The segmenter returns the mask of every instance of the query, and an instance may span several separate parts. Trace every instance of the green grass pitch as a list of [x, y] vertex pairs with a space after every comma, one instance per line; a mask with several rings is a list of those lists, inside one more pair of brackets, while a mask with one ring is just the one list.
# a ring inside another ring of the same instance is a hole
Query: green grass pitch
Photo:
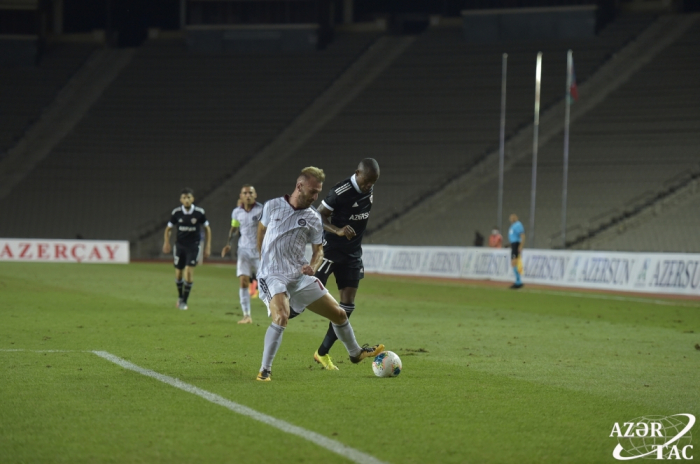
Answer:
[[[260, 364], [264, 333], [269, 323], [262, 302], [253, 299], [253, 325], [241, 326], [235, 267], [208, 265], [197, 268], [189, 311], [177, 311], [172, 265], [164, 264], [98, 265], [0, 263], [0, 410], [0, 462], [15, 463], [242, 463], [246, 462], [313, 463], [350, 462], [329, 450], [82, 351], [101, 350], [317, 433], [390, 463], [509, 463], [616, 462], [611, 455], [618, 440], [609, 437], [613, 424], [646, 415], [700, 414], [700, 305], [699, 301], [674, 301], [664, 304], [590, 294], [572, 295], [565, 292], [519, 291], [462, 283], [369, 275], [361, 284], [352, 321], [359, 343], [383, 343], [402, 357], [404, 369], [398, 378], [376, 379], [368, 362], [352, 366], [340, 342], [331, 351], [340, 371], [322, 371], [311, 358], [326, 332], [327, 322], [308, 311], [290, 323], [274, 365], [271, 384], [253, 381]], [[10, 351], [6, 350], [76, 350], [67, 352]], [[696, 443], [695, 460], [700, 459], [700, 443]]]

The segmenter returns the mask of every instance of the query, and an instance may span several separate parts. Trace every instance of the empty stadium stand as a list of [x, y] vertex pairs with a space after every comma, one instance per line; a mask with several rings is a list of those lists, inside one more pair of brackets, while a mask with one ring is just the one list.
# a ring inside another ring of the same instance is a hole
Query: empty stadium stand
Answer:
[[[567, 242], [585, 235], [617, 217], [623, 217], [663, 189], [668, 180], [697, 165], [700, 139], [700, 64], [692, 58], [700, 43], [698, 23], [633, 76], [629, 82], [572, 125], [571, 136]], [[437, 244], [468, 244], [475, 230], [489, 231], [496, 222], [497, 180], [485, 184], [466, 198], [458, 208], [455, 204], [435, 205], [435, 212], [428, 220], [443, 217], [444, 221], [431, 238], [403, 233], [398, 240], [413, 244], [417, 242]], [[562, 135], [541, 147], [538, 168], [536, 229], [537, 239], [534, 246], [542, 248], [560, 247], [562, 168]], [[504, 213], [517, 212], [527, 228], [529, 224], [531, 173], [531, 157], [516, 162], [505, 175]], [[462, 237], [453, 233], [458, 230], [464, 231]]]
[[87, 59], [96, 48], [95, 44], [65, 43], [53, 43], [48, 46], [36, 66], [0, 66], [0, 86], [3, 90], [0, 94], [0, 161], [11, 146], [22, 136], [27, 127], [39, 118], [43, 109], [52, 102], [60, 90]]
[[621, 251], [630, 251], [687, 252], [700, 253], [700, 244], [698, 238], [698, 232], [700, 228], [700, 192], [695, 184], [694, 193], [687, 197], [684, 201], [658, 209], [648, 219], [632, 225], [608, 239], [594, 242], [595, 249]]
[[[44, 161], [11, 192], [5, 200], [13, 215], [23, 214], [25, 221], [0, 223], [0, 236], [41, 237], [131, 239], [156, 221], [163, 228], [169, 212], [178, 202], [180, 188], [191, 186], [200, 198], [237, 169], [274, 137], [376, 39], [377, 33], [340, 35], [334, 44], [319, 53], [287, 55], [201, 55], [188, 53], [182, 40], [156, 40], [147, 42], [77, 126]], [[229, 223], [229, 218], [211, 218], [219, 223]]]
[[[301, 149], [299, 155], [277, 166], [277, 173], [258, 183], [258, 189], [264, 196], [277, 196], [291, 190], [289, 175], [305, 165], [316, 165], [326, 169], [329, 185], [352, 174], [359, 159], [367, 156], [377, 158], [382, 168], [382, 176], [377, 186], [370, 227], [374, 228], [397, 215], [436, 190], [457, 173], [464, 171], [498, 143], [500, 92], [501, 54], [509, 52], [508, 116], [507, 136], [531, 121], [534, 92], [534, 68], [536, 51], [544, 51], [543, 106], [548, 106], [561, 99], [565, 85], [565, 55], [568, 47], [577, 50], [576, 70], [579, 81], [583, 81], [615, 52], [649, 25], [655, 18], [648, 16], [631, 16], [622, 18], [608, 27], [595, 40], [582, 40], [509, 43], [482, 45], [464, 43], [461, 27], [439, 27], [428, 30], [354, 101]], [[402, 243], [405, 236], [411, 236], [414, 244], [435, 242], [420, 228], [412, 233], [405, 228], [400, 236], [383, 235], [380, 243]], [[446, 244], [463, 244], [467, 234], [461, 236], [459, 228], [449, 231]]]
[[[313, 53], [243, 55], [190, 53], [182, 40], [151, 40], [135, 51], [135, 56], [70, 134], [4, 199], [10, 212], [27, 220], [0, 223], [0, 236], [129, 239], [140, 245], [133, 250], [138, 257], [157, 256], [160, 232], [183, 186], [193, 187], [199, 204], [212, 213], [208, 220], [217, 225], [214, 248], [222, 245], [236, 191], [214, 194], [250, 165], [253, 158], [282, 137], [287, 129], [373, 45], [378, 43], [378, 33], [341, 33], [326, 50]], [[532, 123], [535, 53], [544, 52], [542, 112], [560, 105], [564, 94], [566, 49], [574, 49], [577, 82], [584, 85], [614, 56], [657, 21], [652, 15], [622, 15], [593, 39], [472, 44], [464, 42], [461, 27], [448, 25], [432, 27], [403, 48], [384, 70], [299, 146], [267, 168], [267, 174], [254, 182], [262, 201], [291, 192], [296, 173], [305, 166], [316, 165], [327, 171], [326, 190], [353, 172], [360, 158], [376, 157], [382, 168], [366, 242], [420, 245], [469, 245], [476, 229], [485, 234], [495, 223], [497, 183], [487, 180], [468, 196], [445, 202], [431, 201], [432, 195], [465, 174], [497, 148], [499, 127], [501, 54], [509, 53], [507, 138], [512, 138]], [[646, 204], [677, 175], [697, 164], [700, 135], [700, 62], [691, 58], [700, 45], [700, 26], [696, 25], [662, 53], [572, 126], [568, 241], [592, 239], [595, 229]], [[562, 136], [558, 135], [541, 146], [538, 183], [537, 247], [559, 247]], [[530, 158], [513, 161], [507, 170], [504, 212], [517, 211], [528, 228]], [[417, 204], [431, 212], [423, 216], [410, 213]], [[656, 241], [639, 239], [629, 246], [652, 246]], [[620, 247], [618, 237], [605, 241]], [[674, 219], [671, 207], [662, 214]]]

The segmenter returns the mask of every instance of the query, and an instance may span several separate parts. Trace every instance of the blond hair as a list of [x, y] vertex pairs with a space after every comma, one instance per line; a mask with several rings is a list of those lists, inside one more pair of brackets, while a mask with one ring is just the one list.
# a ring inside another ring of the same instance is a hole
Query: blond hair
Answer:
[[312, 177], [316, 179], [317, 181], [321, 183], [325, 181], [325, 174], [323, 170], [316, 167], [311, 166], [303, 168], [300, 174], [300, 178], [308, 179]]

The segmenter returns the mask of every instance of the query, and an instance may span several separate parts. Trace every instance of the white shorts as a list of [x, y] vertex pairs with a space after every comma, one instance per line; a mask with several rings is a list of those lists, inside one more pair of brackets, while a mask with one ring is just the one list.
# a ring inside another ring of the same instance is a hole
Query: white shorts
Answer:
[[302, 313], [307, 306], [321, 298], [329, 292], [317, 277], [305, 275], [296, 278], [291, 278], [279, 275], [269, 275], [258, 278], [259, 286], [259, 293], [260, 299], [267, 305], [269, 317], [271, 314], [269, 307], [271, 301], [274, 296], [281, 293], [285, 294], [289, 300], [289, 306], [297, 313]]
[[259, 255], [256, 249], [246, 248], [239, 248], [237, 252], [237, 276], [251, 276], [258, 271], [260, 263]]

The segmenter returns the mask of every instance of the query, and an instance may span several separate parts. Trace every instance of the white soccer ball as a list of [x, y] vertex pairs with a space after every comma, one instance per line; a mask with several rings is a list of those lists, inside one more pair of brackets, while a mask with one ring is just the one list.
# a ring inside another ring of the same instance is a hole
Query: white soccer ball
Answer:
[[379, 377], [394, 377], [400, 375], [402, 368], [402, 363], [398, 355], [390, 351], [384, 351], [375, 357], [372, 363], [372, 368], [375, 375]]

